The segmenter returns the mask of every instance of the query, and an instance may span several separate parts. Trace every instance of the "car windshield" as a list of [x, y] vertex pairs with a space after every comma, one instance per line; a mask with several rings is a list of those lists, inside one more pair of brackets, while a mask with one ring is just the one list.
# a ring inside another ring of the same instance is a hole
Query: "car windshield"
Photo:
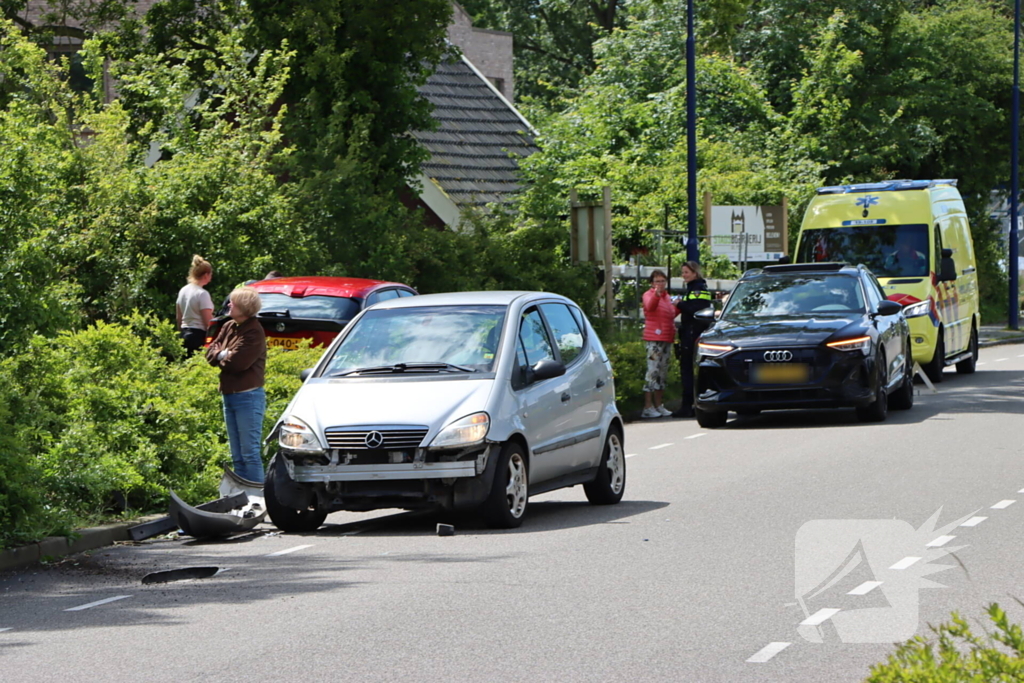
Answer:
[[878, 277], [926, 277], [929, 273], [929, 243], [927, 226], [923, 224], [909, 225], [862, 225], [806, 230], [802, 233], [797, 262], [826, 262], [831, 261], [865, 265]]
[[[489, 372], [493, 367], [506, 308], [502, 306], [422, 306], [424, 307], [369, 310], [355, 323], [335, 352], [323, 374], [327, 376], [354, 374], [361, 370], [394, 367], [396, 371], [409, 372], [417, 370], [416, 365], [446, 366], [459, 371]], [[429, 371], [436, 372], [445, 368], [431, 367]]]
[[840, 316], [865, 312], [866, 308], [862, 289], [857, 278], [848, 275], [830, 274], [796, 274], [783, 276], [762, 276], [739, 282], [721, 316], [726, 319], [748, 317], [764, 318], [775, 317]]
[[294, 297], [281, 293], [269, 293], [265, 292], [260, 294], [262, 306], [260, 313], [264, 315], [271, 314], [283, 314], [287, 312], [288, 317], [300, 319], [350, 320], [360, 311], [360, 300], [350, 298], [325, 296]]

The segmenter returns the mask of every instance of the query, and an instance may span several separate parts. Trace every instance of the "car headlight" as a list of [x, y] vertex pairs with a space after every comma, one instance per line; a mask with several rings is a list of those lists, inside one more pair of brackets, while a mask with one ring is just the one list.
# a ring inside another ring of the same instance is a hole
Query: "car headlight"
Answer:
[[284, 448], [294, 451], [319, 452], [323, 450], [313, 431], [302, 421], [294, 417], [287, 417], [281, 424], [278, 435], [279, 444]]
[[926, 315], [930, 312], [931, 300], [926, 300], [915, 303], [908, 306], [904, 307], [903, 312], [905, 317], [909, 319]]
[[463, 447], [483, 441], [489, 429], [489, 416], [483, 412], [479, 412], [460, 419], [450, 424], [440, 431], [430, 444], [429, 448], [444, 448]]
[[862, 336], [858, 337], [829, 342], [825, 345], [830, 348], [841, 351], [860, 351], [867, 353], [870, 349], [872, 340], [870, 336]]
[[722, 355], [735, 349], [735, 346], [724, 344], [718, 344], [703, 342], [698, 342], [698, 350], [701, 357], [717, 357]]

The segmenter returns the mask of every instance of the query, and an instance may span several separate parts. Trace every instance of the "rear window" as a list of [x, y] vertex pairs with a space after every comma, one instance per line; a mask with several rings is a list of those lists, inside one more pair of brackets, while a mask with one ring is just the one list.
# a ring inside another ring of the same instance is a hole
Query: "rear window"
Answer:
[[261, 313], [286, 313], [294, 319], [350, 320], [360, 311], [360, 301], [356, 299], [340, 297], [321, 296], [293, 297], [280, 293], [259, 293], [262, 304]]

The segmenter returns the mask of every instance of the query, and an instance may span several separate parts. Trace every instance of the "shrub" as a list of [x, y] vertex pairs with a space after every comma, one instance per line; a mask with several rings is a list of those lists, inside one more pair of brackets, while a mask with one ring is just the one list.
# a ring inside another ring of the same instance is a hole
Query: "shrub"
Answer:
[[[625, 417], [643, 408], [643, 390], [647, 366], [647, 357], [645, 344], [641, 339], [641, 330], [631, 328], [602, 336], [602, 341], [612, 365], [618, 409]], [[668, 385], [665, 392], [665, 402], [681, 397], [681, 386], [679, 364], [674, 352], [670, 360]]]
[[[215, 497], [222, 467], [231, 464], [217, 386], [218, 372], [199, 355], [184, 361], [175, 360], [181, 349], [172, 325], [135, 314], [122, 324], [99, 323], [76, 333], [63, 333], [54, 338], [33, 337], [23, 353], [0, 360], [0, 387], [4, 387], [0, 443], [0, 545], [12, 545], [89, 522], [109, 513], [113, 499], [123, 496], [129, 506], [140, 513], [164, 508], [170, 488], [193, 504]], [[291, 352], [275, 349], [268, 352], [266, 388], [269, 400], [264, 429], [269, 430], [299, 385], [298, 371], [313, 365], [322, 350], [309, 348]]]
[[1019, 625], [1011, 623], [1006, 614], [997, 604], [993, 603], [986, 609], [996, 632], [987, 633], [982, 637], [976, 636], [962, 617], [953, 612], [950, 622], [930, 628], [936, 638], [933, 643], [920, 635], [898, 646], [886, 663], [873, 666], [866, 683], [938, 683], [966, 681], [1018, 681], [1024, 679], [1024, 635]]

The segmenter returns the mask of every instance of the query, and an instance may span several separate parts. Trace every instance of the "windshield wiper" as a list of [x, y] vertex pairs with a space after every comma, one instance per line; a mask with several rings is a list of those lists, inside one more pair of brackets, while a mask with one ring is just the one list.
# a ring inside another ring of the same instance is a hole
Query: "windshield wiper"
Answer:
[[410, 372], [433, 372], [452, 371], [472, 373], [478, 371], [472, 368], [443, 362], [413, 362], [411, 363], [399, 363], [392, 365], [386, 365], [361, 368], [328, 374], [327, 377], [340, 377], [365, 374], [394, 374]]

